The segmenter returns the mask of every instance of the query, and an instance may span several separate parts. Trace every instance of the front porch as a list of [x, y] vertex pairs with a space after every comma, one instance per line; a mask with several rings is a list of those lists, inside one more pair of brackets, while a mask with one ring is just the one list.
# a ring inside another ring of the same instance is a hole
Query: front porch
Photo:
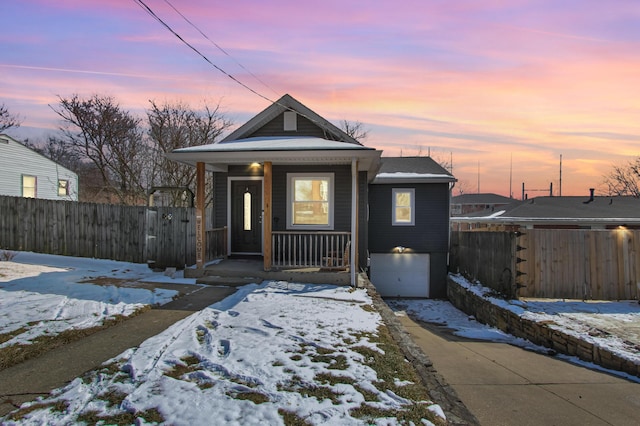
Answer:
[[184, 270], [185, 277], [196, 278], [196, 282], [201, 284], [238, 286], [253, 283], [259, 283], [265, 280], [270, 280], [319, 284], [351, 285], [351, 275], [349, 269], [329, 269], [316, 266], [274, 269], [268, 271], [264, 271], [264, 261], [262, 256], [236, 256], [223, 259], [219, 259], [214, 263], [210, 263], [201, 268]]

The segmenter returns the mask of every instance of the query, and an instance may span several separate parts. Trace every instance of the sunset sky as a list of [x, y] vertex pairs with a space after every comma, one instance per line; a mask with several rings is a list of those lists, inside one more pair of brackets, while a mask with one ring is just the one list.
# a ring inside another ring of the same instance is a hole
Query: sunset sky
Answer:
[[[588, 195], [590, 187], [601, 189], [603, 177], [613, 166], [640, 156], [640, 2], [636, 0], [410, 0], [290, 1], [143, 0], [146, 5], [211, 62], [262, 96], [236, 83], [180, 41], [133, 0], [23, 0], [2, 2], [3, 29], [0, 35], [0, 102], [24, 119], [21, 128], [7, 133], [36, 140], [54, 132], [60, 121], [49, 105], [56, 106], [59, 96], [103, 94], [113, 96], [122, 107], [142, 117], [150, 101], [184, 101], [195, 107], [220, 102], [227, 116], [239, 126], [270, 104], [264, 97], [274, 100], [287, 93], [335, 124], [344, 119], [362, 122], [370, 133], [364, 144], [384, 150], [384, 155], [425, 155], [429, 152], [438, 161], [453, 161], [453, 173], [459, 180], [453, 194], [489, 192], [520, 198], [524, 181], [529, 197], [547, 195], [551, 181], [558, 196], [560, 160], [562, 154], [562, 195]], [[174, 8], [195, 25], [191, 26]]]

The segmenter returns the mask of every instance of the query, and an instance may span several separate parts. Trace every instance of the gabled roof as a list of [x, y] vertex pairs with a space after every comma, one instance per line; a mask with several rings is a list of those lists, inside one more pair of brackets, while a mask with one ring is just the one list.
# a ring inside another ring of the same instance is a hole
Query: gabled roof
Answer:
[[492, 193], [473, 193], [471, 194], [463, 194], [456, 196], [452, 197], [451, 203], [454, 204], [470, 205], [485, 204], [507, 204], [512, 203], [514, 199], [500, 195]]
[[436, 162], [430, 157], [381, 157], [381, 166], [373, 182], [377, 184], [388, 183], [415, 183], [428, 182], [432, 183], [455, 182], [456, 180], [453, 175]]
[[[285, 95], [221, 141], [211, 144], [177, 149], [166, 155], [169, 159], [192, 165], [203, 162], [210, 171], [227, 172], [229, 165], [250, 164], [256, 162], [270, 162], [274, 165], [291, 164], [312, 164], [341, 165], [352, 164], [353, 160], [358, 160], [358, 170], [367, 171], [370, 180], [379, 166], [381, 151], [364, 146], [290, 96]], [[289, 135], [275, 135], [249, 137], [287, 110], [292, 110], [317, 126], [322, 132], [317, 132], [315, 126], [313, 130], [314, 136], [307, 135], [308, 129]], [[325, 134], [326, 138], [318, 137], [317, 134]]]
[[294, 111], [311, 121], [323, 130], [325, 134], [325, 139], [340, 141], [357, 145], [361, 145], [358, 141], [310, 109], [288, 94], [286, 94], [220, 141], [221, 143], [248, 138], [258, 129], [262, 127], [281, 114], [285, 111]]

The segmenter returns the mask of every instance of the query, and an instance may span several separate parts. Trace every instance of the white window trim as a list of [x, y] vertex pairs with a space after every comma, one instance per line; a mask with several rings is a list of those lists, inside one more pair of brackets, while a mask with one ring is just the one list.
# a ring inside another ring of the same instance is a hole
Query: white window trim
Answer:
[[[38, 181], [37, 176], [33, 175], [31, 175], [23, 174], [21, 178], [21, 187], [22, 197], [27, 198], [37, 198]], [[29, 177], [34, 179], [33, 196], [33, 197], [25, 195], [25, 189], [24, 180], [25, 177]]]
[[[334, 173], [287, 173], [287, 206], [286, 210], [287, 230], [334, 230], [334, 209], [335, 211], [334, 196], [335, 189], [334, 186]], [[312, 178], [329, 179], [329, 185], [328, 189], [329, 193], [328, 199], [329, 205], [329, 225], [296, 225], [292, 223], [293, 219], [292, 210], [293, 212], [293, 184], [294, 178]]]
[[[392, 188], [392, 203], [391, 201], [392, 209], [392, 226], [415, 226], [415, 188]], [[410, 222], [398, 222], [396, 218], [396, 193], [404, 193], [407, 192], [411, 193], [410, 197], [411, 218]]]

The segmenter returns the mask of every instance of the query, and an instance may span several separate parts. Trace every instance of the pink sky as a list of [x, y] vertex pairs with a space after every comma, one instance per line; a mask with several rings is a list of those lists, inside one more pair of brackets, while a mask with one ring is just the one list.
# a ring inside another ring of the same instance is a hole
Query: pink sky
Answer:
[[[385, 155], [431, 154], [436, 160], [453, 161], [453, 173], [460, 180], [453, 194], [482, 191], [509, 195], [510, 183], [514, 197], [520, 198], [523, 181], [531, 196], [547, 195], [551, 181], [558, 196], [559, 160], [563, 155], [562, 195], [586, 195], [589, 187], [601, 188], [603, 177], [612, 166], [640, 156], [640, 4], [636, 1], [548, 0], [424, 1], [235, 1], [230, 4], [215, 1], [171, 0], [173, 5], [231, 57], [224, 54], [186, 22], [163, 0], [145, 0], [146, 4], [182, 36], [219, 67], [272, 101], [287, 92], [334, 124], [343, 119], [362, 122], [371, 134], [363, 143], [384, 150]], [[21, 0], [3, 5], [4, 28], [0, 36], [0, 102], [25, 119], [21, 128], [9, 133], [33, 139], [54, 131], [59, 121], [49, 105], [57, 105], [58, 96], [105, 94], [115, 97], [125, 109], [143, 115], [149, 99], [187, 102], [194, 106], [218, 102], [238, 126], [270, 104], [212, 67], [152, 18], [133, 0], [114, 0], [98, 2]]]

